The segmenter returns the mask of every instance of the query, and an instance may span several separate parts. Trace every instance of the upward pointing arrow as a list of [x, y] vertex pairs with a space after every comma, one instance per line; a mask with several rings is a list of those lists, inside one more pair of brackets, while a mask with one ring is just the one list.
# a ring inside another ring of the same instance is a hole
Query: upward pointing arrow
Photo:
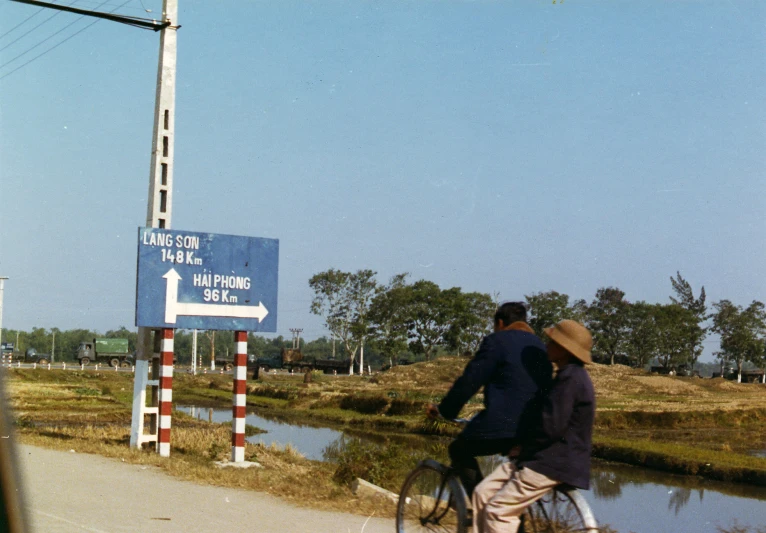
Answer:
[[163, 277], [166, 281], [165, 323], [175, 323], [177, 315], [177, 305], [178, 283], [182, 278], [172, 267]]
[[223, 317], [234, 318], [257, 318], [260, 324], [268, 314], [268, 310], [261, 302], [256, 306], [216, 304], [190, 303], [181, 303], [177, 302], [178, 288], [178, 283], [182, 278], [172, 267], [163, 277], [166, 281], [165, 323], [175, 324], [178, 315], [189, 316]]

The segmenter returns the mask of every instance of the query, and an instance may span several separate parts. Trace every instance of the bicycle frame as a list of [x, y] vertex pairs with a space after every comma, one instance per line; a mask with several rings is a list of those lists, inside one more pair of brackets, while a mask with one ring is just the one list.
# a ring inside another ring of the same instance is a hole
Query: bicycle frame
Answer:
[[[537, 513], [537, 517], [542, 517], [544, 523], [552, 523], [557, 520], [555, 508], [559, 505], [572, 505], [579, 516], [579, 522], [585, 527], [576, 530], [585, 533], [595, 533], [599, 531], [595, 517], [586, 500], [576, 488], [563, 484], [555, 487], [541, 498], [535, 501], [522, 516], [522, 532], [530, 526], [537, 530], [534, 522], [526, 523]], [[470, 503], [456, 470], [433, 459], [427, 459], [420, 462], [416, 468], [426, 467], [435, 471], [441, 476], [440, 484], [434, 498], [435, 505], [429, 510], [428, 514], [420, 518], [421, 524], [431, 523], [439, 524], [450, 510], [450, 504], [448, 500], [441, 510], [439, 503], [442, 499], [453, 477], [457, 482], [450, 488], [455, 498], [462, 498], [464, 503], [460, 505], [455, 502], [456, 507], [462, 508], [464, 514]], [[548, 511], [553, 510], [553, 515]]]

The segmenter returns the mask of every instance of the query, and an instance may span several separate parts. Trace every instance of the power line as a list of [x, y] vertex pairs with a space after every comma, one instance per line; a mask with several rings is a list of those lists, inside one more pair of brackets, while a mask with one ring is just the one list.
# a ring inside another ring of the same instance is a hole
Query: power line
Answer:
[[[73, 7], [73, 3], [66, 6], [59, 4], [41, 0], [9, 0], [14, 2], [56, 9], [58, 11], [63, 11], [105, 19], [141, 28], [159, 31], [170, 25], [170, 21], [158, 22], [157, 20], [130, 16], [113, 14], [117, 9], [122, 8], [125, 4], [120, 5], [115, 9], [110, 12], [104, 12], [88, 9], [82, 9], [78, 7]], [[107, 0], [98, 5], [100, 7], [106, 4]]]
[[[143, 9], [146, 13], [151, 13], [152, 11], [151, 9], [147, 9], [143, 2], [143, 0], [139, 0], [140, 3]], [[134, 8], [137, 9], [139, 8]]]
[[36, 11], [31, 15], [15, 26], [1, 35], [0, 34], [0, 39], [4, 38], [4, 37], [12, 32], [19, 27], [44, 10], [44, 8], [40, 8], [40, 9]]
[[16, 39], [2, 48], [0, 48], [0, 52], [1, 52], [17, 42], [26, 36], [33, 31], [52, 19], [62, 13], [58, 11], [52, 15], [44, 20], [39, 24]]
[[[94, 6], [100, 2], [93, 0], [76, 0], [74, 4], [82, 4]], [[149, 9], [130, 6], [127, 6], [126, 9], [148, 12], [153, 12]], [[115, 3], [106, 3], [101, 6], [108, 7], [122, 7]]]
[[0, 70], [16, 60], [25, 55], [46, 42], [68, 28], [75, 24], [79, 22], [82, 17], [83, 16], [79, 16], [73, 21], [63, 27], [46, 38], [36, 44], [30, 48], [0, 66]]
[[[60, 42], [29, 60], [13, 70], [2, 76], [0, 76], [0, 80], [2, 80], [24, 67], [34, 61], [50, 52], [89, 28], [100, 21], [102, 19], [97, 19], [92, 22]], [[119, 9], [131, 1], [132, 0], [127, 0], [121, 5], [111, 11], [112, 13], [118, 9]]]

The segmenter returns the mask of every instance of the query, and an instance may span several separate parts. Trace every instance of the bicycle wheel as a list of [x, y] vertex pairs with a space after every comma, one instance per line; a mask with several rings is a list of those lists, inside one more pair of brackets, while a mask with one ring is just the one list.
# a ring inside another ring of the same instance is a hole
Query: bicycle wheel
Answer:
[[523, 518], [523, 533], [598, 533], [598, 526], [594, 516], [584, 497], [575, 489], [557, 488], [545, 495], [528, 508]]
[[406, 479], [400, 493], [397, 509], [396, 524], [398, 533], [433, 532], [466, 533], [466, 505], [464, 493], [457, 480], [448, 468], [434, 461], [426, 461], [419, 464]]

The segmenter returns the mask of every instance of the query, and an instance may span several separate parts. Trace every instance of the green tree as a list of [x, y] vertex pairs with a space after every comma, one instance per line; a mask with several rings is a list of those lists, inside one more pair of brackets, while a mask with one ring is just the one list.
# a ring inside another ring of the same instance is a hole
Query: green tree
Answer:
[[656, 304], [654, 308], [654, 317], [657, 340], [655, 355], [662, 366], [666, 368], [672, 368], [689, 362], [688, 341], [689, 337], [688, 328], [693, 320], [693, 316], [691, 312], [678, 304]]
[[462, 293], [458, 288], [455, 292], [445, 295], [452, 300], [448, 301], [449, 311], [452, 315], [452, 320], [445, 338], [446, 347], [452, 350], [459, 355], [471, 356], [477, 351], [482, 340], [486, 335], [492, 332], [494, 319], [494, 313], [497, 307], [495, 302], [489, 294], [476, 292]]
[[252, 334], [248, 336], [248, 353], [250, 353], [261, 359], [269, 359], [279, 357], [282, 347], [285, 347], [285, 341], [281, 335], [273, 339], [268, 339], [260, 335]]
[[390, 364], [398, 364], [399, 354], [407, 350], [408, 329], [406, 313], [406, 307], [408, 292], [406, 279], [409, 274], [403, 273], [392, 277], [388, 284], [380, 290], [371, 303], [369, 317], [372, 333], [372, 344]]
[[720, 349], [716, 354], [723, 363], [733, 363], [737, 366], [738, 382], [741, 382], [742, 367], [745, 362], [749, 362], [762, 366], [764, 362], [764, 358], [766, 327], [766, 311], [762, 302], [754, 300], [748, 307], [744, 309], [728, 300], [722, 300], [712, 305], [716, 311], [712, 314], [713, 322], [712, 330], [721, 336]]
[[319, 338], [308, 342], [301, 338], [301, 342], [303, 343], [302, 350], [304, 357], [312, 357], [318, 359], [329, 359], [332, 352], [332, 347], [331, 340], [325, 336]]
[[634, 367], [643, 368], [656, 355], [659, 338], [657, 327], [655, 320], [657, 312], [655, 305], [640, 301], [627, 305], [628, 334], [626, 340], [626, 351]]
[[34, 348], [39, 353], [48, 353], [51, 346], [51, 335], [43, 328], [37, 327], [33, 327], [32, 332], [27, 335], [26, 342], [26, 348]]
[[624, 299], [625, 293], [618, 288], [607, 287], [598, 289], [595, 298], [588, 309], [587, 318], [587, 325], [593, 335], [595, 355], [608, 359], [613, 366], [615, 357], [625, 352], [625, 344], [628, 332], [627, 308], [628, 302]]
[[695, 297], [691, 286], [677, 270], [676, 278], [670, 277], [672, 288], [677, 297], [670, 296], [672, 302], [681, 306], [689, 312], [687, 321], [683, 326], [685, 330], [686, 348], [688, 359], [693, 369], [703, 351], [703, 342], [707, 334], [708, 329], [702, 325], [708, 319], [707, 312], [705, 287], [701, 287], [699, 297]]
[[[192, 331], [179, 329], [174, 332], [174, 354], [179, 364], [191, 364], [191, 359], [193, 339]], [[198, 343], [198, 350], [199, 348], [199, 341]]]
[[[377, 273], [371, 270], [360, 270], [351, 275], [351, 307], [354, 318], [352, 326], [352, 332], [358, 343], [360, 348], [359, 365], [360, 373], [363, 374], [365, 369], [364, 360], [364, 354], [365, 342], [372, 332], [372, 326], [369, 315], [372, 302], [381, 289], [375, 278]], [[352, 363], [350, 372], [354, 369]]]
[[576, 320], [581, 322], [585, 321], [585, 314], [588, 306], [584, 300], [576, 300], [570, 307], [569, 296], [555, 291], [548, 291], [526, 295], [525, 299], [529, 308], [528, 317], [528, 322], [530, 326], [541, 339], [547, 340], [544, 329], [553, 325], [564, 319]]
[[370, 305], [378, 290], [378, 286], [375, 280], [376, 271], [368, 270], [360, 270], [354, 273], [332, 269], [315, 275], [309, 280], [309, 285], [314, 292], [311, 308], [311, 312], [324, 318], [326, 326], [333, 336], [341, 341], [350, 359], [350, 374], [352, 374], [357, 351], [361, 347], [360, 369], [364, 369], [363, 350], [365, 340], [370, 333], [371, 325], [368, 317]]
[[445, 291], [441, 290], [437, 284], [426, 280], [420, 280], [407, 287], [405, 309], [408, 331], [409, 347], [413, 354], [422, 354], [426, 361], [430, 360], [438, 347], [444, 345], [451, 326], [454, 299], [461, 289], [455, 288]]

